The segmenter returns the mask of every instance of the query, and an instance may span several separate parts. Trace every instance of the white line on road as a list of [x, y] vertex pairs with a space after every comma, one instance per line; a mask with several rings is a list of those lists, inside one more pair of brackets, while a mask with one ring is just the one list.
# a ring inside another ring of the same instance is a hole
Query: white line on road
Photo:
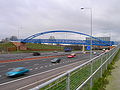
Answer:
[[38, 64], [33, 64], [36, 65], [40, 65]]
[[33, 85], [37, 83], [41, 82], [45, 80], [47, 80], [51, 78], [61, 74], [65, 72], [64, 70], [63, 72], [61, 72], [55, 75], [49, 77], [35, 82], [25, 86], [17, 89], [15, 90], [20, 90]]
[[37, 69], [39, 68], [34, 68]]
[[53, 66], [51, 64], [48, 66]]
[[39, 67], [42, 68], [43, 68], [43, 66]]
[[15, 69], [13, 68], [8, 68], [8, 70]]
[[47, 65], [44, 66], [47, 67]]

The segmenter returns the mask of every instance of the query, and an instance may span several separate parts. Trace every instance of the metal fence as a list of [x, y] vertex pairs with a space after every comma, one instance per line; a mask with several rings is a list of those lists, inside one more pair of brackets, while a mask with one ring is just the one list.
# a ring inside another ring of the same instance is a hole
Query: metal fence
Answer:
[[31, 89], [32, 90], [90, 90], [94, 84], [94, 82], [98, 80], [98, 78], [102, 77], [102, 75], [107, 68], [108, 64], [110, 64], [113, 59], [119, 50], [120, 45], [118, 45], [118, 46], [114, 48], [109, 51], [102, 54], [88, 61], [83, 64], [82, 64], [71, 70], [70, 70], [63, 74], [48, 81]]

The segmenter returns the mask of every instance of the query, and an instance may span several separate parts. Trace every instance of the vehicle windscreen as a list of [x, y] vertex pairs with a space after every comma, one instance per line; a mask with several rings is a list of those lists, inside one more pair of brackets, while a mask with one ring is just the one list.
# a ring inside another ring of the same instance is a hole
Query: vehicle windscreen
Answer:
[[25, 69], [16, 69], [12, 70], [12, 72], [18, 72], [23, 70]]
[[52, 59], [56, 61], [57, 59], [58, 61], [58, 58], [54, 58], [56, 59]]

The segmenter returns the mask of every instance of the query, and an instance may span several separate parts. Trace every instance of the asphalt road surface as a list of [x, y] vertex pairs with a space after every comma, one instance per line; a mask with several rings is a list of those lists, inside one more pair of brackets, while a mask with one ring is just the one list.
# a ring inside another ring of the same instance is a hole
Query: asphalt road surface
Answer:
[[[75, 53], [80, 53], [74, 58], [67, 58], [67, 56], [59, 56], [61, 57], [58, 57], [62, 59], [60, 63], [51, 63], [51, 60], [55, 58], [53, 57], [41, 59], [30, 60], [24, 61], [12, 62], [4, 63], [0, 63], [0, 88], [3, 88], [0, 90], [26, 90], [32, 88], [36, 85], [40, 84], [54, 77], [63, 73], [68, 70], [73, 68], [81, 64], [82, 63], [83, 63], [87, 60], [89, 60], [90, 56], [89, 54], [82, 54], [81, 52], [77, 52]], [[30, 71], [30, 72], [22, 76], [13, 78], [10, 78], [5, 75], [5, 73], [17, 67], [25, 67], [31, 70]], [[16, 56], [18, 57], [16, 58], [29, 58], [34, 57], [30, 54], [32, 53], [26, 53], [26, 55], [24, 54], [18, 54], [10, 55], [12, 54], [6, 55], [8, 56], [3, 55], [0, 57], [5, 57], [4, 60], [11, 59], [9, 58], [13, 59], [16, 59], [15, 55]], [[41, 56], [58, 55], [70, 54], [70, 52], [66, 53], [64, 52], [54, 53], [50, 52], [52, 53], [45, 53]], [[35, 82], [39, 81], [40, 82], [36, 83]], [[34, 82], [36, 84], [33, 84]], [[2, 58], [1, 60], [3, 60]], [[67, 68], [64, 68], [65, 67]]]

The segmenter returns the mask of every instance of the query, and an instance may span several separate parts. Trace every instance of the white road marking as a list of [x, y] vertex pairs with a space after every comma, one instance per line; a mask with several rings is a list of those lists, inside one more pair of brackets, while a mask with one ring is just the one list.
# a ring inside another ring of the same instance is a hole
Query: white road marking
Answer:
[[39, 68], [34, 68], [37, 69]]
[[48, 66], [53, 66], [51, 64]]
[[63, 63], [64, 63], [64, 62], [63, 61]]
[[20, 90], [30, 86], [43, 81], [56, 76], [61, 74], [65, 72], [65, 71], [62, 72], [57, 74], [49, 77], [35, 82], [25, 86], [17, 89], [15, 90]]
[[3, 76], [1, 75], [0, 75], [1, 78]]
[[13, 68], [8, 68], [8, 70], [15, 69]]
[[47, 67], [47, 65], [44, 66]]
[[43, 66], [39, 67], [42, 68], [43, 68]]
[[40, 65], [38, 64], [33, 64], [36, 65]]

